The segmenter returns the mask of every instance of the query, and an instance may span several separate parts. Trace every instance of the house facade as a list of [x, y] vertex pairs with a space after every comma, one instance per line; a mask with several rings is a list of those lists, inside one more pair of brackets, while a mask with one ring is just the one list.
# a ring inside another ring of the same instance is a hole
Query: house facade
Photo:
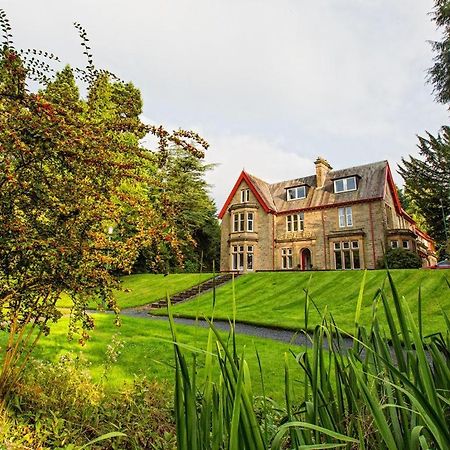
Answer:
[[418, 252], [425, 267], [436, 263], [434, 244], [429, 236], [417, 228], [413, 219], [402, 209], [387, 160], [380, 162], [334, 171], [326, 160], [320, 157], [315, 161], [316, 173], [307, 177], [270, 184], [244, 171], [240, 175], [219, 215], [221, 221], [221, 271], [290, 270], [342, 270], [375, 268], [378, 260], [388, 248], [402, 247]]

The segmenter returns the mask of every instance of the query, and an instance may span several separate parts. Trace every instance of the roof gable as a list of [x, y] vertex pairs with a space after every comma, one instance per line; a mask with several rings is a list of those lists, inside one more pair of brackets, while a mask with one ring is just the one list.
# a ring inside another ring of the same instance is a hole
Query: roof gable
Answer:
[[274, 203], [269, 200], [271, 199], [263, 198], [268, 194], [264, 192], [264, 185], [266, 183], [248, 174], [244, 171], [242, 171], [231, 192], [221, 210], [218, 216], [221, 220], [226, 212], [228, 207], [242, 182], [245, 181], [251, 191], [266, 213], [273, 212], [273, 208], [270, 207], [269, 204]]

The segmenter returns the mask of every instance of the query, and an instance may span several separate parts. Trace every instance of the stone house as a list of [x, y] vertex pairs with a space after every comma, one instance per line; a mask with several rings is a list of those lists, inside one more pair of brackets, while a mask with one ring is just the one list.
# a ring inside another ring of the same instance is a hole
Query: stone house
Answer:
[[436, 263], [433, 239], [417, 228], [415, 222], [402, 208], [388, 163], [384, 161], [334, 171], [325, 159], [319, 158], [315, 161], [316, 173], [307, 177], [270, 184], [244, 171], [240, 175], [222, 209], [219, 214], [221, 221], [221, 271], [292, 270], [373, 269], [385, 250], [391, 247], [402, 247], [417, 252], [421, 257], [425, 267]]

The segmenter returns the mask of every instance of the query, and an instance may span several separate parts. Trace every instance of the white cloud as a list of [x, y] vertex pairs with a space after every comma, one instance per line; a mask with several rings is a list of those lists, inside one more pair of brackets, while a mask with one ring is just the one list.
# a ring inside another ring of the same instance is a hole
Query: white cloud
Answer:
[[17, 43], [24, 47], [35, 47], [57, 52], [65, 60], [77, 64], [82, 63], [82, 54], [72, 22], [79, 21], [87, 28], [96, 62], [126, 80], [131, 79], [142, 91], [145, 115], [155, 119], [155, 123], [176, 124], [167, 128], [195, 128], [211, 145], [209, 160], [220, 164], [209, 178], [215, 186], [213, 192], [219, 207], [243, 167], [270, 182], [312, 173], [311, 163], [318, 154], [325, 156], [335, 168], [388, 159], [394, 167], [401, 157], [416, 153], [416, 134], [423, 134], [425, 130], [436, 132], [440, 125], [448, 122], [448, 111], [433, 102], [430, 86], [425, 85], [426, 70], [432, 63], [433, 54], [427, 40], [439, 38], [429, 14], [435, 1], [387, 0], [130, 0], [125, 3], [119, 0], [42, 0], [35, 2], [24, 0], [4, 0]]
[[275, 142], [257, 136], [224, 134], [210, 136], [209, 141], [211, 148], [207, 155], [206, 161], [210, 163], [221, 161], [215, 169], [207, 175], [207, 180], [211, 187], [212, 194], [216, 201], [216, 206], [220, 210], [243, 168], [244, 170], [268, 182], [274, 182], [313, 174], [315, 169], [313, 161], [303, 157], [285, 148], [281, 142]]

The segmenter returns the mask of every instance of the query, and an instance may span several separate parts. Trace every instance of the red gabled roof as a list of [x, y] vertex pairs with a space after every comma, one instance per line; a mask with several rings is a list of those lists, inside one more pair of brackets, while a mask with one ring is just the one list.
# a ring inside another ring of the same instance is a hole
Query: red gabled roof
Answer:
[[385, 194], [386, 196], [386, 188], [389, 186], [390, 189], [393, 197], [395, 208], [398, 214], [401, 215], [405, 216], [406, 215], [409, 219], [413, 220], [412, 219], [403, 209], [398, 195], [397, 189], [395, 185], [391, 171], [388, 162], [386, 165], [386, 175]]
[[388, 163], [386, 169], [386, 188], [388, 185], [391, 190], [394, 200], [394, 202], [397, 212], [408, 220], [414, 227], [414, 231], [423, 238], [430, 242], [434, 245], [434, 240], [428, 234], [417, 228], [415, 220], [404, 210], [400, 202], [398, 194], [397, 189], [393, 180], [392, 174], [390, 168]]
[[243, 170], [241, 173], [232, 190], [221, 210], [218, 216], [221, 220], [226, 212], [229, 205], [243, 180], [246, 182], [249, 188], [260, 204], [266, 213], [273, 212], [273, 211], [267, 204], [254, 185], [247, 173]]

